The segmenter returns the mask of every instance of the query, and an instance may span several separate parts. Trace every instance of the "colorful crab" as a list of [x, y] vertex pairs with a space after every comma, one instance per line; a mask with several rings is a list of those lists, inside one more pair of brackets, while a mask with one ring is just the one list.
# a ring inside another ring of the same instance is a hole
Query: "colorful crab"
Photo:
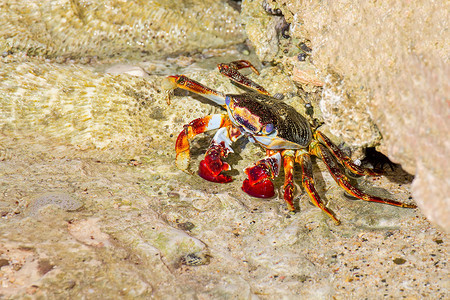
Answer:
[[226, 183], [232, 181], [232, 177], [222, 172], [230, 170], [230, 165], [222, 160], [232, 151], [231, 144], [243, 136], [266, 149], [266, 157], [244, 170], [248, 178], [243, 182], [242, 190], [254, 197], [269, 198], [274, 196], [274, 186], [271, 180], [279, 174], [282, 164], [284, 168], [285, 178], [283, 189], [285, 200], [290, 211], [295, 211], [293, 202], [294, 188], [293, 178], [294, 162], [299, 163], [302, 171], [302, 184], [314, 204], [325, 212], [337, 224], [341, 223], [323, 203], [315, 188], [312, 169], [311, 155], [318, 157], [323, 161], [337, 184], [350, 194], [362, 200], [387, 204], [407, 208], [415, 208], [415, 205], [402, 203], [392, 200], [369, 195], [351, 185], [336, 160], [352, 172], [359, 175], [380, 175], [373, 170], [362, 168], [354, 163], [320, 131], [312, 129], [308, 121], [292, 107], [270, 96], [264, 88], [241, 74], [238, 70], [244, 68], [251, 68], [255, 73], [260, 74], [249, 61], [242, 60], [218, 65], [219, 72], [233, 81], [253, 91], [240, 94], [224, 94], [209, 88], [183, 75], [168, 76], [172, 89], [179, 88], [194, 92], [226, 108], [226, 113], [209, 115], [205, 117], [196, 119], [184, 126], [176, 141], [176, 166], [186, 172], [190, 161], [190, 150], [189, 139], [206, 131], [218, 129], [199, 167], [198, 175], [211, 182]]

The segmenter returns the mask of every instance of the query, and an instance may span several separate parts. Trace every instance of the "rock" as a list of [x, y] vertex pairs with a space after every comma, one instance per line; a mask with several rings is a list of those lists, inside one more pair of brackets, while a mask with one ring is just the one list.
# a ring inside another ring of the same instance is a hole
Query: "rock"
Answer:
[[68, 231], [74, 238], [80, 242], [93, 247], [110, 247], [111, 245], [110, 240], [109, 242], [110, 237], [100, 230], [98, 223], [98, 218], [90, 218], [85, 220], [77, 220], [73, 221], [68, 224]]
[[139, 77], [145, 77], [147, 74], [144, 69], [138, 66], [123, 64], [117, 64], [106, 69], [105, 72], [106, 73], [114, 75], [126, 74]]
[[[55, 138], [61, 138], [82, 149], [96, 148], [123, 149], [130, 147], [128, 153], [133, 157], [137, 152], [131, 149], [137, 146], [141, 149], [137, 151], [142, 154], [142, 148], [149, 135], [148, 126], [159, 129], [166, 125], [158, 120], [146, 117], [151, 111], [156, 112], [158, 106], [167, 107], [163, 94], [157, 92], [160, 79], [135, 77], [124, 74], [117, 76], [99, 74], [90, 68], [83, 68], [72, 66], [61, 66], [48, 64], [22, 63], [10, 63], [4, 65], [0, 71], [3, 81], [0, 90], [7, 93], [6, 97], [0, 98], [0, 123], [4, 129], [13, 132], [38, 128], [44, 133], [49, 134]], [[162, 136], [150, 135], [156, 143]], [[142, 126], [134, 122], [142, 122], [146, 124]], [[22, 102], [23, 96], [27, 99], [25, 103]], [[142, 143], [135, 143], [140, 139]], [[88, 90], [94, 91], [92, 95]]]
[[[400, 163], [405, 170], [416, 175], [413, 185], [413, 196], [427, 216], [450, 232], [450, 205], [449, 162], [445, 155], [450, 152], [450, 145], [447, 141], [450, 130], [450, 107], [447, 100], [450, 93], [450, 69], [447, 62], [448, 48], [445, 42], [449, 37], [445, 26], [448, 15], [443, 3], [437, 2], [430, 5], [426, 2], [404, 3], [389, 1], [383, 3], [346, 1], [332, 4], [317, 1], [305, 3], [293, 0], [276, 0], [274, 5], [280, 8], [290, 26], [292, 39], [308, 39], [311, 45], [314, 64], [321, 76], [328, 79], [324, 86], [320, 108], [330, 131], [352, 147], [376, 146], [394, 162]], [[260, 55], [267, 47], [254, 41], [257, 53], [265, 60], [267, 55]], [[251, 26], [247, 32], [251, 41], [260, 37]], [[262, 0], [252, 1], [251, 5], [256, 7], [262, 4]], [[271, 32], [265, 26], [261, 26], [263, 32]]]
[[41, 195], [36, 196], [31, 200], [27, 211], [27, 215], [32, 216], [36, 216], [39, 214], [39, 210], [44, 207], [49, 205], [53, 205], [65, 211], [74, 211], [80, 209], [83, 205], [83, 203], [69, 194], [60, 192], [61, 193], [45, 193]]
[[[128, 52], [118, 53], [120, 62], [67, 61], [43, 60], [42, 56], [22, 58], [6, 53], [0, 66], [0, 263], [1, 298], [92, 298], [100, 294], [102, 298], [159, 299], [219, 299], [294, 298], [315, 299], [348, 297], [349, 290], [355, 298], [378, 298], [385, 293], [397, 299], [418, 296], [426, 298], [447, 298], [447, 279], [448, 236], [428, 222], [420, 211], [366, 202], [346, 197], [318, 158], [313, 171], [318, 192], [326, 204], [343, 222], [338, 226], [310, 201], [308, 195], [302, 191], [298, 166], [295, 173], [295, 202], [299, 209], [295, 214], [289, 214], [278, 189], [284, 184], [282, 175], [275, 179], [276, 195], [273, 199], [259, 199], [248, 196], [241, 189], [245, 168], [264, 156], [265, 152], [257, 145], [243, 141], [233, 144], [234, 153], [227, 158], [234, 181], [228, 184], [211, 183], [200, 178], [195, 172], [212, 137], [213, 132], [200, 135], [191, 141], [191, 175], [176, 169], [174, 143], [184, 125], [196, 118], [224, 111], [198, 96], [177, 89], [169, 106], [164, 78], [169, 74], [184, 74], [214, 89], [227, 93], [243, 92], [217, 71], [216, 63], [245, 58], [257, 63], [252, 55], [242, 57], [247, 50], [232, 47], [225, 49], [213, 49], [162, 59], [132, 63]], [[288, 66], [300, 39], [281, 39], [275, 59], [280, 65], [263, 68], [259, 76], [248, 75], [274, 95], [303, 112], [308, 101], [318, 110], [320, 85], [300, 86], [291, 80], [294, 73], [283, 72], [281, 65]], [[377, 178], [361, 177], [353, 179], [357, 185], [371, 193], [410, 203], [410, 176], [396, 167], [389, 175]], [[61, 199], [39, 208], [40, 218], [29, 218], [25, 207], [50, 191], [62, 191], [83, 204], [83, 209], [67, 212], [57, 205]], [[312, 69], [314, 58], [308, 53], [301, 61], [308, 75], [315, 75], [332, 89], [330, 82], [340, 82], [342, 88], [333, 90], [342, 97], [346, 78], [336, 73], [329, 80], [320, 68]], [[125, 74], [107, 74], [103, 71], [115, 63], [136, 66], [150, 75], [142, 77]], [[228, 2], [217, 1], [218, 11], [208, 10], [207, 20], [219, 19]], [[125, 1], [120, 3], [124, 10], [137, 4]], [[394, 258], [404, 258], [404, 265], [395, 265]], [[70, 1], [76, 5], [95, 5], [90, 2]], [[197, 21], [203, 23], [203, 12], [198, 12]], [[183, 5], [195, 5], [195, 1], [184, 1]], [[286, 6], [281, 6], [287, 19]]]
[[[431, 253], [444, 260], [447, 237], [432, 227], [417, 211], [347, 199], [320, 162], [314, 168], [318, 191], [341, 219], [343, 225], [337, 226], [308, 200], [308, 195], [297, 188], [295, 200], [300, 209], [295, 215], [287, 214], [284, 202], [278, 195], [272, 199], [255, 199], [242, 192], [243, 169], [265, 155], [255, 144], [235, 144], [236, 155], [229, 158], [235, 181], [229, 184], [215, 184], [176, 169], [174, 147], [176, 136], [183, 126], [194, 118], [222, 111], [198, 97], [178, 91], [168, 107], [160, 83], [163, 77], [150, 76], [146, 79], [127, 75], [112, 76], [94, 72], [86, 66], [74, 67], [32, 63], [26, 64], [11, 63], [10, 79], [1, 88], [15, 87], [8, 96], [14, 108], [29, 104], [21, 110], [3, 110], [5, 116], [0, 142], [10, 155], [0, 162], [0, 184], [7, 201], [21, 208], [30, 195], [46, 189], [70, 190], [72, 196], [84, 203], [84, 210], [59, 213], [47, 208], [43, 218], [26, 218], [24, 214], [8, 215], [0, 223], [0, 255], [10, 263], [1, 267], [6, 279], [5, 294], [23, 297], [34, 291], [44, 298], [102, 295], [106, 298], [122, 297], [193, 298], [199, 296], [224, 298], [255, 297], [262, 294], [286, 297], [323, 298], [344, 297], [357, 282], [357, 296], [376, 297], [381, 291], [372, 287], [386, 275], [389, 285], [382, 290], [398, 297], [406, 295], [397, 279], [418, 283], [414, 287], [427, 297], [444, 296], [445, 266], [429, 259]], [[273, 93], [280, 92], [287, 98], [282, 100], [303, 108], [298, 96], [293, 97], [296, 87], [276, 66], [261, 70], [261, 76], [250, 75]], [[182, 72], [216, 90], [235, 93], [241, 91], [215, 70], [186, 69]], [[360, 178], [361, 185], [377, 185], [379, 196], [394, 195], [399, 201], [408, 202], [408, 188], [381, 176], [375, 183], [372, 179]], [[203, 134], [192, 141], [192, 168], [194, 172], [211, 138], [210, 134]], [[27, 265], [15, 264], [13, 254], [27, 246], [35, 254]], [[39, 121], [49, 108], [56, 111], [63, 100], [69, 109], [48, 122]], [[415, 264], [406, 275], [403, 269], [393, 268], [389, 258], [406, 257], [405, 267]], [[43, 276], [38, 267], [43, 259], [56, 266]], [[22, 86], [25, 70], [44, 70], [39, 76], [28, 74], [29, 84]], [[83, 127], [76, 109], [92, 114]], [[435, 284], [435, 291], [413, 279], [418, 276]], [[72, 85], [75, 89], [54, 101], [48, 96], [65, 92]], [[151, 112], [159, 106], [165, 118], [153, 118]], [[280, 176], [274, 181], [278, 189], [284, 182]], [[28, 279], [14, 284], [8, 280], [23, 277]], [[177, 226], [190, 223], [188, 232]], [[386, 230], [395, 233], [386, 241]], [[374, 257], [372, 249], [379, 249], [380, 256]], [[302, 180], [296, 171], [296, 185]], [[58, 93], [47, 91], [53, 85]], [[119, 143], [122, 138], [131, 139], [126, 143]], [[347, 277], [353, 278], [353, 282], [344, 282]], [[14, 265], [24, 270], [13, 270]], [[438, 272], [422, 272], [431, 269]]]
[[257, 54], [261, 61], [273, 61], [279, 50], [279, 42], [276, 30], [276, 19], [268, 14], [263, 8], [261, 1], [244, 1], [242, 7], [242, 18], [247, 34], [255, 48]]
[[[87, 64], [90, 58], [101, 59], [113, 57], [126, 57], [136, 59], [142, 57], [163, 57], [174, 53], [200, 51], [206, 48], [221, 48], [243, 42], [245, 38], [242, 28], [238, 20], [239, 13], [224, 1], [208, 0], [204, 1], [175, 2], [170, 0], [158, 1], [131, 2], [124, 4], [120, 1], [74, 1], [64, 0], [54, 2], [30, 1], [15, 1], [13, 5], [3, 5], [0, 14], [0, 52], [7, 56], [21, 51], [28, 56], [41, 56], [45, 58], [58, 58], [58, 62], [63, 62], [68, 59], [79, 59]], [[221, 11], [213, 16], [201, 12], [205, 11]]]

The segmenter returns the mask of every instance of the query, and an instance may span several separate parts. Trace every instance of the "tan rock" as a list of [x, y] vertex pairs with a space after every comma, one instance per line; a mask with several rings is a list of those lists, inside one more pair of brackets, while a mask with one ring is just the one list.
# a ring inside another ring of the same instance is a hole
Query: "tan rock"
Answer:
[[324, 86], [324, 95], [320, 107], [332, 133], [339, 136], [349, 145], [360, 147], [379, 145], [378, 149], [409, 172], [418, 175], [413, 184], [413, 196], [429, 218], [450, 231], [450, 203], [449, 164], [445, 154], [450, 153], [450, 145], [447, 141], [450, 130], [450, 107], [448, 102], [450, 69], [447, 60], [449, 49], [448, 43], [449, 35], [447, 25], [449, 6], [441, 2], [422, 2], [406, 3], [395, 1], [376, 2], [358, 1], [343, 1], [330, 3], [321, 1], [305, 2], [290, 0], [276, 0], [290, 26], [292, 38], [311, 40], [313, 63], [324, 76], [338, 74], [340, 79], [328, 81]]
[[[162, 57], [175, 53], [198, 51], [207, 48], [220, 48], [243, 42], [245, 38], [239, 20], [239, 13], [225, 2], [211, 0], [203, 1], [133, 1], [125, 3], [121, 1], [75, 1], [63, 0], [50, 2], [34, 1], [14, 1], [14, 5], [2, 4], [0, 12], [0, 53], [6, 54], [24, 52], [27, 56], [58, 57], [61, 63], [66, 59], [85, 59], [91, 57], [101, 58], [118, 57], [138, 58], [143, 57]], [[202, 13], [206, 11], [221, 11], [213, 16]]]

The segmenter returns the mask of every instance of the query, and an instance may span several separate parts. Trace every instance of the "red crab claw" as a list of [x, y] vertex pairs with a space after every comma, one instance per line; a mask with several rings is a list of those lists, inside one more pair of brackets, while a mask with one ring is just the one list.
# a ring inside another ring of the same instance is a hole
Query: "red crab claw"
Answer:
[[232, 178], [229, 176], [221, 173], [222, 171], [226, 171], [230, 169], [230, 167], [228, 163], [222, 161], [221, 157], [226, 157], [228, 154], [228, 149], [226, 149], [223, 142], [220, 144], [213, 143], [205, 154], [205, 158], [200, 162], [198, 174], [204, 179], [212, 182], [223, 183], [227, 183], [232, 181]]
[[263, 198], [269, 198], [274, 196], [274, 186], [272, 182], [268, 178], [272, 178], [272, 173], [270, 169], [267, 165], [263, 163], [259, 163], [259, 164], [245, 169], [245, 173], [248, 175], [248, 179], [245, 179], [242, 186], [242, 190], [248, 194], [254, 197]]

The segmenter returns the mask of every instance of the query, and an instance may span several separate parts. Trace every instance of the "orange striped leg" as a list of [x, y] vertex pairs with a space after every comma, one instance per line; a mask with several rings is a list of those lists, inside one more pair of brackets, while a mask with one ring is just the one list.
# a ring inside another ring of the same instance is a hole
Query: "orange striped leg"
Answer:
[[270, 95], [264, 88], [248, 78], [240, 73], [238, 70], [240, 69], [249, 67], [257, 74], [259, 75], [259, 73], [255, 67], [249, 62], [245, 60], [238, 60], [240, 61], [235, 61], [228, 64], [222, 63], [218, 65], [219, 72], [233, 81], [244, 86], [256, 91], [262, 94]]
[[294, 158], [295, 152], [292, 150], [286, 150], [282, 152], [284, 170], [285, 174], [285, 179], [283, 188], [284, 190], [284, 199], [286, 203], [289, 210], [291, 211], [295, 211], [295, 208], [293, 202], [294, 185], [293, 182], [294, 162]]
[[195, 136], [206, 131], [216, 129], [223, 127], [230, 126], [231, 124], [227, 114], [218, 114], [214, 115], [211, 115], [193, 120], [189, 124], [185, 125], [183, 131], [181, 131], [177, 138], [175, 146], [176, 154], [176, 164], [179, 169], [186, 172], [189, 166], [190, 158], [190, 148], [189, 139], [191, 139]]
[[346, 191], [353, 196], [365, 201], [374, 202], [391, 205], [399, 207], [408, 208], [416, 208], [416, 205], [411, 204], [407, 204], [384, 198], [369, 195], [351, 185], [344, 173], [340, 169], [338, 164], [334, 160], [332, 154], [327, 148], [318, 142], [317, 142], [310, 145], [310, 153], [311, 153], [321, 158], [324, 162], [332, 176], [337, 183], [341, 187]]
[[[234, 61], [227, 64], [228, 65], [232, 68], [238, 70], [245, 68], [251, 68], [252, 71], [258, 75], [259, 75], [259, 72], [249, 61], [245, 60], [236, 60], [238, 61]], [[219, 64], [222, 65], [227, 65], [225, 64]]]
[[172, 89], [179, 88], [187, 90], [193, 92], [202, 96], [216, 103], [225, 107], [225, 95], [222, 93], [214, 90], [205, 86], [200, 83], [189, 78], [183, 75], [175, 75], [171, 76], [168, 76], [165, 85], [171, 86], [165, 88], [170, 90]]
[[383, 171], [363, 168], [353, 163], [351, 159], [342, 151], [325, 135], [319, 131], [315, 131], [315, 139], [323, 144], [327, 147], [340, 163], [346, 167], [352, 172], [359, 175], [368, 175], [372, 176], [381, 175]]
[[298, 150], [296, 154], [296, 161], [301, 165], [302, 171], [302, 184], [309, 196], [313, 204], [318, 207], [330, 217], [334, 221], [337, 226], [340, 222], [334, 215], [323, 203], [320, 197], [315, 188], [314, 183], [311, 158], [309, 154], [302, 150]]

